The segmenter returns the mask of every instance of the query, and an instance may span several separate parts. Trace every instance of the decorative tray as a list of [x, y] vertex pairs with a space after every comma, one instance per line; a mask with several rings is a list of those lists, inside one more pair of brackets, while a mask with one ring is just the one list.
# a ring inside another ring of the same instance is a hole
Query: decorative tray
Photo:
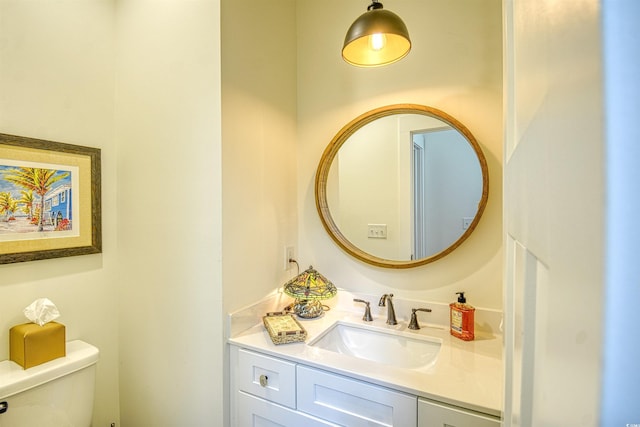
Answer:
[[263, 322], [274, 344], [281, 344], [306, 341], [307, 332], [298, 321], [294, 318], [293, 314], [285, 312], [268, 312], [263, 318]]

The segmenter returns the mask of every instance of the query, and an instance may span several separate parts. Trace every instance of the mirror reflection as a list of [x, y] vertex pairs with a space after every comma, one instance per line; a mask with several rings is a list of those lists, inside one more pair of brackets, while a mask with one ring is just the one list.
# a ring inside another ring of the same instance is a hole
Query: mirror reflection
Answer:
[[347, 252], [366, 262], [384, 267], [405, 268], [424, 264], [438, 259], [452, 251], [473, 231], [484, 209], [488, 194], [488, 183], [486, 161], [478, 144], [468, 130], [453, 118], [438, 110], [423, 106], [403, 104], [381, 108], [360, 116], [342, 129], [327, 147], [319, 166], [316, 178], [316, 202], [323, 224], [333, 239]]

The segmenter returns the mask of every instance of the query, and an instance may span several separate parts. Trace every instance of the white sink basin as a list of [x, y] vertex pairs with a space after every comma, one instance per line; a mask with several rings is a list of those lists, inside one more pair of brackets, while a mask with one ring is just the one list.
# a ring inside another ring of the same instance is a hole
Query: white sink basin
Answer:
[[409, 369], [423, 369], [435, 363], [441, 347], [441, 343], [439, 339], [420, 336], [405, 332], [386, 330], [374, 327], [337, 322], [316, 338], [309, 343], [309, 345], [326, 350], [388, 365]]

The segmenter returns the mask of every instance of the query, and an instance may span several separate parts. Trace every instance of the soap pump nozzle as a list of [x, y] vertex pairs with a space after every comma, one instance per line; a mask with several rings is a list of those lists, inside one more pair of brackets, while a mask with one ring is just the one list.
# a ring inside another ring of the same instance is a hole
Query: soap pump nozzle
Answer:
[[464, 295], [464, 292], [456, 292], [456, 293], [458, 296], [457, 302], [460, 303], [466, 303], [466, 299]]

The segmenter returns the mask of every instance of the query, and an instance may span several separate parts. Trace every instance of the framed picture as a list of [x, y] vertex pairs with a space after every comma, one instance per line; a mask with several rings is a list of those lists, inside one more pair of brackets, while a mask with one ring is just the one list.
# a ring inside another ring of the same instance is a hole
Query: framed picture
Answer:
[[101, 168], [100, 149], [4, 134], [0, 134], [0, 264], [4, 264], [53, 258], [98, 253], [102, 252], [101, 229]]

